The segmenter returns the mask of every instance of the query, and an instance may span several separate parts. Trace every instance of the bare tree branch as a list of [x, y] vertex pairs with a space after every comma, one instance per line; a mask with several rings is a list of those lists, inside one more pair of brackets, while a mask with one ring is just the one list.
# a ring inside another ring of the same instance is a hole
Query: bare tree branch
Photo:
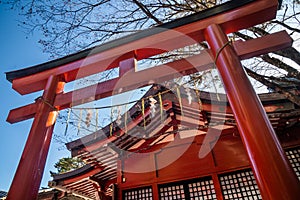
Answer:
[[289, 30], [300, 33], [300, 29], [294, 28], [284, 23], [277, 20], [273, 20], [272, 22], [271, 20], [271, 23], [275, 23], [280, 25]]
[[[272, 89], [277, 92], [281, 93], [282, 94], [288, 99], [292, 102], [299, 106], [300, 106], [300, 99], [299, 95], [296, 95], [288, 91], [279, 85], [273, 82], [266, 79], [266, 76], [261, 75], [257, 73], [256, 73], [248, 68], [244, 67], [248, 74], [250, 76], [256, 80], [260, 82], [264, 85]], [[268, 78], [272, 79], [269, 77], [268, 77]]]
[[[300, 72], [294, 68], [290, 66], [278, 59], [273, 57], [271, 57], [268, 55], [264, 55], [260, 57], [262, 58], [262, 59], [272, 65], [284, 70], [288, 72], [288, 76], [290, 76], [296, 78], [300, 80]], [[299, 65], [300, 65], [300, 54], [296, 49], [292, 47], [287, 47], [289, 48], [283, 49], [272, 53], [291, 59], [292, 60]], [[236, 32], [235, 34], [245, 40], [249, 40], [254, 38], [240, 32]], [[251, 28], [252, 30], [256, 30], [261, 35], [265, 35], [270, 34], [264, 30], [257, 28]]]
[[152, 19], [158, 24], [162, 24], [163, 22], [161, 21], [153, 15], [147, 7], [137, 0], [133, 0], [133, 1], [146, 15], [148, 17]]

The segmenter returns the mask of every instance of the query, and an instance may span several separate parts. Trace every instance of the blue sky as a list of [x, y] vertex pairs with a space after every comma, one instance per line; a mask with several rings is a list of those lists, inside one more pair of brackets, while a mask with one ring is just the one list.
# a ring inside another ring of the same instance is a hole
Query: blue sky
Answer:
[[[35, 32], [34, 35], [27, 35], [22, 28], [18, 26], [19, 17], [17, 11], [11, 10], [0, 4], [0, 87], [2, 103], [0, 105], [1, 114], [0, 115], [0, 139], [1, 143], [0, 148], [0, 190], [8, 191], [18, 165], [31, 126], [32, 120], [25, 121], [14, 124], [7, 123], [6, 120], [9, 110], [31, 103], [42, 93], [36, 93], [28, 95], [22, 96], [16, 92], [11, 87], [11, 83], [6, 80], [5, 72], [16, 70], [24, 68], [45, 62], [49, 60], [50, 55], [43, 53], [42, 46], [38, 44], [38, 40], [42, 37], [41, 33]], [[41, 187], [47, 187], [48, 181], [52, 179], [50, 175], [49, 171], [56, 171], [54, 164], [62, 157], [70, 156], [70, 152], [66, 150], [59, 150], [63, 146], [54, 141], [52, 141], [41, 185]], [[117, 97], [118, 101], [122, 99], [126, 101], [130, 101], [134, 99], [139, 99], [143, 94], [143, 92], [130, 92], [121, 97]], [[99, 104], [107, 105], [114, 103], [112, 99], [102, 99]], [[56, 133], [60, 131], [64, 132], [65, 125], [57, 125], [54, 131]]]
[[[39, 33], [35, 33], [35, 35], [26, 35], [21, 27], [18, 26], [18, 16], [17, 11], [10, 10], [6, 7], [0, 4], [0, 89], [1, 93], [0, 116], [0, 139], [1, 143], [0, 148], [0, 190], [8, 191], [16, 169], [29, 132], [32, 120], [29, 120], [14, 124], [10, 124], [6, 122], [6, 118], [10, 109], [12, 109], [33, 102], [33, 100], [41, 94], [35, 94], [23, 96], [20, 95], [11, 88], [11, 83], [6, 80], [5, 72], [19, 69], [45, 62], [49, 59], [49, 55], [45, 54], [38, 43], [39, 38], [42, 37]], [[63, 155], [64, 152], [58, 151], [58, 147], [52, 142], [50, 153], [48, 157], [47, 166], [41, 186], [47, 186], [47, 182], [50, 178], [49, 170], [55, 171], [53, 165], [57, 160], [59, 155]]]

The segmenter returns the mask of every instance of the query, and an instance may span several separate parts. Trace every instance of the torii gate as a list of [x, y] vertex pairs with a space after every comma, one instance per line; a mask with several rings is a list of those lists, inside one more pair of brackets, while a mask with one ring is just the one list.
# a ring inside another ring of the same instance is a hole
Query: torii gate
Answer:
[[[205, 11], [150, 29], [101, 45], [92, 53], [88, 50], [60, 59], [22, 70], [7, 73], [7, 79], [12, 82], [12, 87], [22, 95], [43, 90], [43, 96], [38, 98], [36, 102], [10, 111], [7, 121], [13, 123], [35, 117], [18, 168], [7, 196], [7, 200], [31, 200], [36, 198], [40, 184], [55, 122], [58, 111], [79, 104], [113, 95], [115, 89], [118, 82], [122, 77], [122, 93], [141, 85], [150, 84], [154, 81], [158, 82], [174, 78], [175, 74], [169, 71], [170, 67], [185, 75], [193, 73], [198, 70], [206, 70], [211, 63], [211, 57], [214, 59], [223, 81], [232, 110], [236, 119], [238, 128], [251, 163], [263, 199], [279, 200], [300, 198], [300, 184], [288, 161], [263, 108], [239, 60], [244, 59], [280, 49], [291, 45], [292, 41], [287, 32], [280, 32], [249, 41], [229, 43], [226, 34], [261, 23], [274, 18], [276, 14], [278, 1], [274, 0], [235, 0]], [[136, 61], [162, 53], [166, 47], [170, 50], [190, 45], [190, 41], [186, 40], [183, 36], [189, 36], [198, 42], [206, 40], [211, 48], [205, 51], [209, 54], [201, 54], [149, 69], [137, 72], [135, 71]], [[116, 67], [120, 69], [119, 77], [88, 87], [65, 93], [63, 92], [64, 84], [86, 76]], [[192, 67], [191, 63], [198, 67]], [[95, 88], [91, 93], [91, 88]], [[270, 155], [267, 160], [266, 155]]]

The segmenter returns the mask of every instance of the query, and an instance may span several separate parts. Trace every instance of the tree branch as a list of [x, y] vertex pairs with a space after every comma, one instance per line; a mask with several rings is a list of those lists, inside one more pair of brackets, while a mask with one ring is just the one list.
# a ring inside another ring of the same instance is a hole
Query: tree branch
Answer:
[[[274, 66], [284, 70], [288, 72], [288, 76], [296, 78], [300, 80], [300, 72], [294, 68], [290, 66], [278, 59], [273, 57], [271, 57], [268, 55], [264, 55], [260, 57], [266, 62], [273, 65]], [[296, 63], [300, 65], [300, 54], [296, 49], [292, 47], [290, 47], [274, 52], [273, 53], [290, 59], [294, 61]], [[253, 39], [253, 38], [240, 32], [235, 32], [235, 35], [245, 40], [248, 40]], [[259, 32], [260, 35], [264, 35], [269, 34], [264, 30], [255, 28], [251, 28], [251, 30], [255, 30]]]
[[289, 100], [299, 106], [300, 106], [300, 98], [299, 96], [292, 93], [288, 91], [287, 91], [282, 87], [281, 86], [266, 79], [266, 76], [261, 75], [253, 71], [248, 68], [244, 67], [249, 76], [250, 76], [264, 85], [272, 89], [277, 92], [282, 94]]
[[158, 24], [162, 24], [163, 22], [161, 21], [153, 15], [147, 7], [137, 0], [133, 0], [133, 1], [146, 15], [147, 16], [152, 19]]
[[275, 23], [280, 25], [289, 30], [300, 33], [300, 29], [294, 28], [284, 23], [277, 20], [273, 20], [272, 22], [271, 20], [271, 23]]
[[272, 64], [272, 65], [284, 70], [289, 73], [286, 75], [289, 77], [297, 78], [296, 79], [300, 80], [300, 72], [294, 68], [286, 64], [280, 60], [276, 58], [272, 57], [267, 54], [261, 56], [262, 60], [270, 64]]

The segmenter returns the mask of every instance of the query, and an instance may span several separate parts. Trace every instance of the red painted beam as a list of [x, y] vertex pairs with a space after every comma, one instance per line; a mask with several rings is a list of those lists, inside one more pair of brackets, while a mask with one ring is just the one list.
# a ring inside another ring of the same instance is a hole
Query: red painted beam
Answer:
[[11, 185], [7, 196], [7, 200], [28, 200], [37, 199], [38, 192], [40, 185], [43, 173], [48, 152], [51, 140], [55, 121], [57, 113], [57, 111], [54, 111], [52, 107], [56, 94], [62, 92], [64, 83], [60, 82], [59, 78], [54, 76], [50, 76], [43, 95], [43, 100], [41, 99], [37, 101], [37, 111], [27, 140], [16, 172], [13, 181]]
[[[139, 88], [148, 85], [155, 83], [161, 83], [165, 81], [200, 71], [206, 70], [212, 67], [214, 63], [209, 50], [203, 50], [200, 54], [155, 67], [137, 72], [133, 69], [128, 71], [124, 76], [107, 81], [81, 89], [58, 95], [54, 103], [56, 107], [64, 108], [85, 103], [102, 98], [118, 94], [120, 90], [124, 92]], [[249, 43], [249, 48], [246, 44], [241, 47], [236, 45], [237, 49], [243, 53], [237, 55], [244, 58], [249, 58], [249, 56], [259, 55], [268, 52], [268, 48], [272, 51], [281, 49], [289, 46], [293, 43], [290, 37], [286, 32], [280, 32], [273, 35], [269, 35], [264, 41], [264, 37], [244, 43]], [[258, 48], [261, 44], [263, 48]], [[243, 45], [243, 42], [239, 43]]]
[[14, 109], [10, 111], [8, 116], [7, 118], [7, 122], [12, 123], [14, 123], [29, 119], [34, 117], [34, 116], [36, 112], [38, 107], [37, 103], [33, 103], [31, 104], [30, 104]]
[[131, 52], [135, 52], [138, 60], [144, 59], [162, 52], [163, 51], [169, 51], [199, 42], [204, 40], [203, 31], [211, 24], [215, 23], [220, 25], [226, 33], [237, 31], [244, 28], [247, 28], [274, 18], [276, 15], [278, 0], [257, 0], [230, 12], [226, 12], [218, 15], [195, 22], [170, 30], [165, 31], [154, 35], [121, 45], [119, 47], [110, 49], [77, 61], [49, 70], [45, 71], [29, 76], [13, 80], [13, 88], [21, 94], [26, 94], [38, 91], [44, 88], [47, 79], [50, 75], [61, 76], [65, 77], [66, 82], [72, 81], [79, 77], [83, 77], [103, 71], [110, 68], [116, 67], [120, 60], [125, 58], [120, 59], [121, 55], [126, 57], [126, 53]]
[[238, 56], [232, 47], [228, 43], [227, 37], [220, 26], [216, 25], [210, 25], [206, 31], [206, 39], [214, 55], [219, 51], [217, 59], [217, 66], [226, 90], [228, 99], [234, 114], [241, 137], [248, 155], [263, 199], [278, 200], [286, 199], [293, 200], [299, 199], [300, 195], [300, 183], [286, 156], [267, 116], [248, 78], [246, 73], [241, 64]]
[[194, 73], [198, 71], [203, 71], [212, 68], [212, 60], [209, 53], [205, 51], [201, 53], [201, 54], [184, 59], [176, 61], [163, 65], [158, 66], [148, 69], [136, 72], [133, 70], [129, 71], [121, 77], [117, 78], [94, 85], [84, 88], [69, 92], [64, 94], [58, 95], [55, 102], [55, 106], [62, 108], [64, 108], [89, 102], [95, 100], [106, 97], [132, 90], [155, 83], [161, 83], [165, 81], [186, 75]]
[[[110, 80], [94, 85], [66, 93], [57, 95], [54, 105], [60, 110], [66, 108], [76, 105], [78, 105], [92, 101], [110, 96], [119, 92], [119, 89], [122, 88], [122, 92], [124, 92], [154, 83], [158, 83], [177, 77], [187, 74], [193, 73], [211, 68], [212, 61], [209, 55], [209, 51], [204, 51], [200, 54], [186, 59], [176, 61], [163, 65], [157, 66], [153, 68], [148, 69], [137, 72], [133, 72], [134, 70], [129, 71], [121, 78], [117, 78]], [[35, 109], [26, 109], [29, 108], [34, 108], [34, 103], [29, 105], [18, 108], [10, 111], [7, 121], [11, 123], [14, 123], [25, 119], [29, 119], [35, 113]], [[193, 66], [198, 66], [196, 68]]]
[[[260, 55], [272, 52], [292, 46], [293, 41], [289, 34], [285, 31], [282, 31], [275, 33], [263, 36], [263, 37], [252, 39], [245, 42], [244, 42], [240, 40], [233, 43], [233, 46], [237, 54], [241, 60], [242, 60], [254, 57]], [[265, 47], [266, 48], [261, 48], [261, 47]]]
[[[158, 66], [138, 72], [133, 73], [134, 69], [126, 71], [126, 75], [122, 79], [118, 78], [100, 83], [86, 88], [63, 94], [58, 95], [55, 101], [55, 105], [60, 109], [64, 109], [73, 105], [78, 105], [90, 101], [107, 97], [113, 94], [117, 84], [124, 83], [123, 87], [123, 92], [136, 88], [143, 85], [149, 85], [149, 81], [154, 81], [157, 83], [173, 78], [186, 74], [193, 73], [196, 71], [202, 71], [208, 69], [213, 63], [213, 59], [211, 59], [211, 55], [209, 50], [206, 50], [198, 55], [182, 60], [175, 61], [164, 65]], [[291, 46], [292, 40], [285, 30], [277, 33], [272, 34], [259, 38], [243, 42], [241, 41], [234, 42], [233, 45], [238, 55], [242, 59], [246, 59], [248, 58], [284, 48], [284, 47]], [[35, 103], [34, 103], [10, 111], [7, 121], [13, 123], [25, 120], [34, 116], [36, 109]], [[199, 66], [196, 68], [193, 66]]]

